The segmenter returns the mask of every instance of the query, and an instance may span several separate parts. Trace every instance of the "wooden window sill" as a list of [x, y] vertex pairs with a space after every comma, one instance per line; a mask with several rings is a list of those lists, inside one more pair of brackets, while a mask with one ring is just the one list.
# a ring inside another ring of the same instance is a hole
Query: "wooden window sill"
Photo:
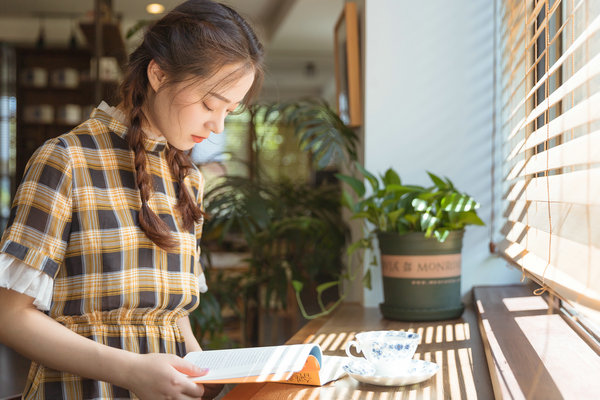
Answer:
[[496, 286], [474, 287], [473, 294], [480, 330], [486, 355], [495, 397], [501, 399], [600, 399], [600, 380], [597, 375], [600, 370], [600, 357], [554, 308], [550, 307], [546, 297], [534, 295], [532, 286], [522, 285]]

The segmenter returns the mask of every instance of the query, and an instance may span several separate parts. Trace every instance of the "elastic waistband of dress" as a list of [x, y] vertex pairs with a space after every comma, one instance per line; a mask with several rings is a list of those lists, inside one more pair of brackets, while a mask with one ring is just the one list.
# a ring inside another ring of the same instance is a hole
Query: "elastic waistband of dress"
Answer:
[[109, 311], [88, 313], [81, 315], [69, 315], [51, 316], [58, 322], [67, 326], [82, 325], [113, 325], [117, 326], [128, 325], [153, 326], [173, 326], [177, 320], [187, 315], [187, 313], [179, 311], [149, 310], [138, 309], [134, 310], [119, 309]]

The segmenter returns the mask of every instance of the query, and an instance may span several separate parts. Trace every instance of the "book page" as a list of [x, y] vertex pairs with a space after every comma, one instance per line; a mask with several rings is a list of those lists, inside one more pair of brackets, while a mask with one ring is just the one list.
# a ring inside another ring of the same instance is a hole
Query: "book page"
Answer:
[[193, 378], [194, 381], [199, 382], [221, 379], [238, 378], [253, 376], [264, 377], [274, 374], [276, 375], [269, 380], [286, 379], [290, 372], [295, 372], [301, 370], [306, 362], [307, 357], [311, 354], [315, 356], [320, 364], [322, 356], [320, 346], [312, 344], [289, 345], [219, 350], [211, 350], [188, 353], [184, 358], [194, 364], [203, 368], [209, 368], [208, 374], [202, 377]]
[[321, 368], [319, 372], [320, 380], [320, 384], [323, 385], [331, 381], [337, 380], [341, 377], [346, 374], [342, 367], [343, 365], [348, 363], [348, 357], [344, 356], [331, 356], [323, 355], [322, 364]]

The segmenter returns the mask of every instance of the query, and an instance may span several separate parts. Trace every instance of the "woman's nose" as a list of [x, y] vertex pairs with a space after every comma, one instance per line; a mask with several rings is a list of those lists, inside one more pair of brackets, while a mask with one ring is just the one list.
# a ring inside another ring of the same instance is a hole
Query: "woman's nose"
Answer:
[[207, 122], [207, 126], [210, 131], [216, 134], [221, 133], [224, 129], [224, 125], [225, 115], [221, 116], [216, 116], [212, 118]]

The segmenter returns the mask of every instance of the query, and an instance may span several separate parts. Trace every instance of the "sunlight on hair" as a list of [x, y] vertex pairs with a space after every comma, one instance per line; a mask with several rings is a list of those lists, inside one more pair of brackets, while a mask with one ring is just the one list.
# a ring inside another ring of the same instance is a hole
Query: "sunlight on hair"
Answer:
[[544, 299], [540, 296], [528, 296], [526, 297], [522, 297], [504, 298], [503, 302], [507, 309], [511, 312], [523, 311], [540, 310], [548, 310], [548, 305]]

